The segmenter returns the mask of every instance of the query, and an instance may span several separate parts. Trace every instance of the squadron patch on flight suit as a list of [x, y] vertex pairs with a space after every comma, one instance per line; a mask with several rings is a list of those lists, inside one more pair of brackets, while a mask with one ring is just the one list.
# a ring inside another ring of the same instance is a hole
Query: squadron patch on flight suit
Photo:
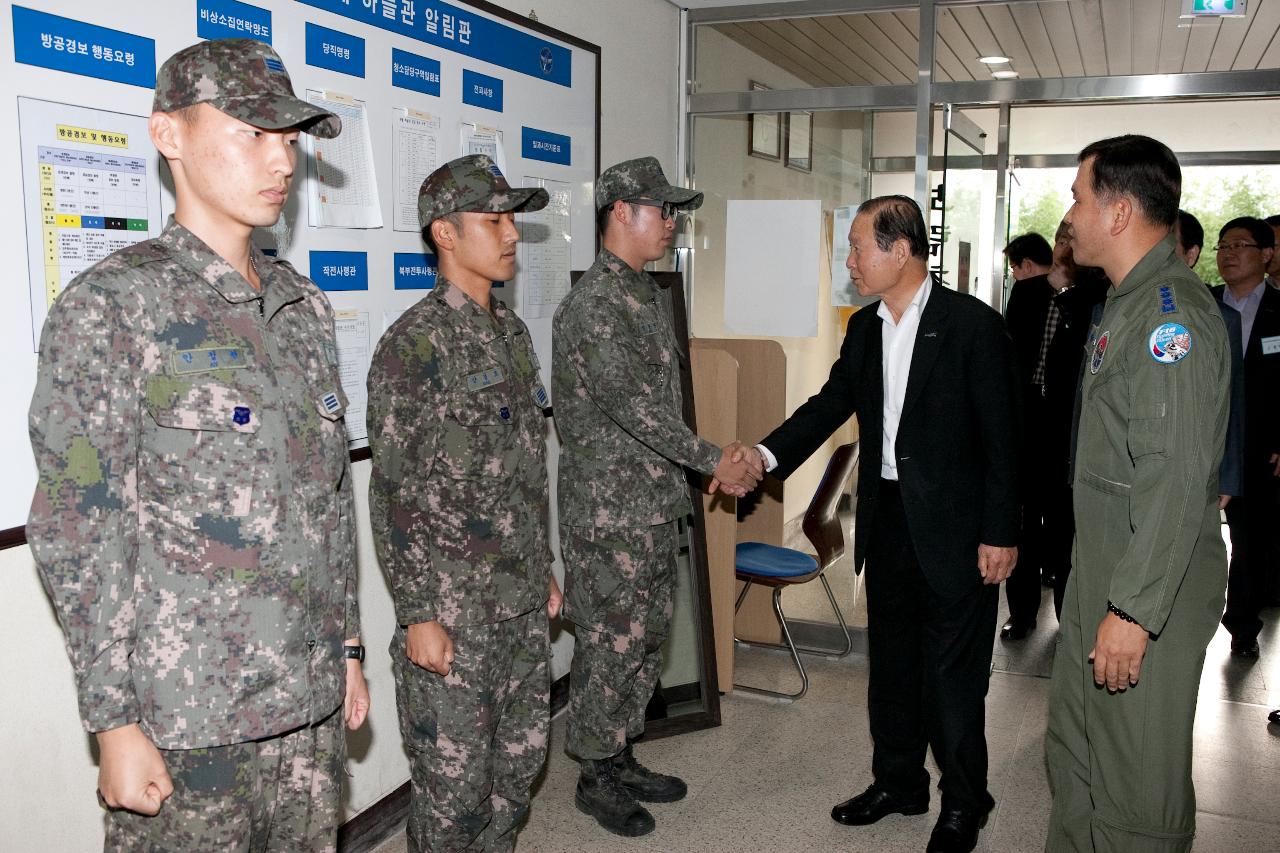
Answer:
[[1154, 360], [1163, 364], [1172, 364], [1184, 358], [1190, 351], [1192, 344], [1192, 337], [1190, 331], [1181, 324], [1173, 323], [1164, 323], [1154, 329], [1149, 338], [1149, 350]]
[[1100, 334], [1094, 343], [1090, 364], [1090, 370], [1091, 374], [1097, 374], [1101, 368], [1109, 340], [1109, 330]]

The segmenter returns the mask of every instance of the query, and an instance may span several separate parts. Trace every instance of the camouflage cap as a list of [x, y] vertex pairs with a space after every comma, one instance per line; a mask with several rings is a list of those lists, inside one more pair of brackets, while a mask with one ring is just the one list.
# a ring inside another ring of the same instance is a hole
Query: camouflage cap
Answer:
[[205, 102], [230, 116], [257, 127], [272, 130], [294, 128], [325, 138], [334, 138], [341, 132], [341, 120], [333, 114], [295, 97], [289, 75], [279, 56], [270, 45], [253, 39], [238, 38], [201, 41], [174, 54], [162, 65], [157, 74], [153, 111], [171, 112]]
[[701, 192], [674, 186], [668, 182], [657, 159], [647, 156], [622, 162], [607, 169], [597, 180], [595, 192], [595, 206], [598, 211], [621, 199], [647, 198], [673, 203], [681, 208], [696, 209], [702, 205], [704, 196]]
[[545, 207], [550, 198], [543, 188], [512, 188], [493, 160], [485, 155], [469, 155], [453, 160], [438, 168], [426, 178], [420, 188], [418, 198], [419, 225], [424, 230], [435, 220], [454, 212], [501, 212], [536, 211]]

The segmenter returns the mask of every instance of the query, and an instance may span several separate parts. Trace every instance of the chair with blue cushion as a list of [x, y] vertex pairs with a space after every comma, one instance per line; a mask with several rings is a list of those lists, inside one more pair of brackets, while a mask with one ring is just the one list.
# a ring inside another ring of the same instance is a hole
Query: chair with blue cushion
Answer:
[[[833, 454], [803, 519], [802, 530], [817, 552], [817, 557], [789, 548], [757, 542], [739, 543], [736, 548], [736, 578], [744, 582], [735, 604], [735, 614], [753, 585], [772, 587], [773, 606], [785, 643], [743, 643], [788, 650], [801, 679], [801, 689], [796, 693], [786, 693], [738, 684], [733, 686], [745, 692], [781, 699], [789, 702], [804, 696], [810, 684], [799, 652], [819, 654], [834, 658], [845, 657], [852, 650], [852, 639], [825, 573], [844, 553], [845, 547], [842, 525], [838, 515], [839, 502], [858, 459], [857, 443], [841, 445]], [[795, 645], [781, 603], [782, 590], [787, 586], [806, 583], [815, 579], [820, 580], [846, 640], [842, 649], [819, 648]]]

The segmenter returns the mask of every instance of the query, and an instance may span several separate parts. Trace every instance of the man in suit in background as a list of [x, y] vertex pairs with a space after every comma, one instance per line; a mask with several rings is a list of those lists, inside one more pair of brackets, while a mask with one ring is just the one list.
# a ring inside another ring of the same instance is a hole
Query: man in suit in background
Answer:
[[865, 826], [893, 813], [922, 814], [928, 809], [930, 779], [923, 762], [930, 744], [941, 771], [942, 808], [928, 851], [971, 851], [995, 801], [988, 791], [984, 715], [1000, 584], [1017, 562], [1018, 513], [1013, 354], [999, 314], [972, 297], [946, 288], [929, 276], [927, 232], [919, 207], [906, 196], [884, 196], [863, 203], [852, 223], [847, 267], [860, 295], [881, 298], [852, 317], [838, 358], [824, 387], [757, 446], [775, 476], [786, 479], [852, 415], [858, 416], [861, 443], [854, 567], [867, 566], [870, 671], [869, 702], [874, 781], [864, 793], [832, 808], [834, 821]]
[[[1042, 533], [1039, 559], [1046, 581], [1052, 580], [1055, 614], [1060, 616], [1071, 565], [1071, 551], [1075, 530], [1071, 473], [1075, 408], [1086, 339], [1091, 318], [1105, 300], [1110, 283], [1101, 269], [1076, 265], [1071, 247], [1069, 230], [1064, 222], [1056, 229], [1052, 265], [1047, 277], [1052, 292], [1045, 318], [1043, 352], [1030, 393], [1038, 396], [1038, 404], [1025, 407], [1028, 412], [1034, 411], [1037, 421], [1023, 423], [1029, 437], [1024, 466], [1029, 473], [1023, 507], [1039, 507]], [[1006, 583], [1007, 591], [1027, 568], [1025, 552], [1020, 548], [1020, 569]]]
[[1056, 328], [1057, 312], [1053, 329], [1045, 327], [1055, 291], [1049, 282], [1048, 274], [1053, 262], [1053, 251], [1042, 235], [1030, 233], [1015, 237], [1004, 250], [1015, 282], [1006, 307], [1006, 327], [1013, 343], [1022, 411], [1020, 434], [1022, 526], [1018, 544], [1020, 569], [1005, 582], [1005, 594], [1010, 614], [1000, 633], [1001, 640], [1022, 641], [1035, 628], [1040, 602], [1041, 571], [1046, 582], [1052, 582], [1053, 569], [1047, 559], [1052, 511], [1047, 502], [1051, 495], [1044, 485], [1043, 430], [1045, 426], [1045, 358]]
[[1212, 289], [1219, 304], [1233, 309], [1240, 314], [1244, 392], [1244, 451], [1240, 495], [1225, 506], [1232, 544], [1226, 609], [1221, 621], [1232, 635], [1231, 652], [1234, 657], [1255, 658], [1259, 656], [1258, 635], [1263, 625], [1259, 615], [1264, 602], [1272, 529], [1276, 519], [1277, 477], [1280, 473], [1280, 349], [1280, 291], [1265, 285], [1265, 275], [1275, 253], [1273, 229], [1260, 219], [1242, 216], [1226, 223], [1221, 230], [1216, 250], [1218, 270], [1226, 284]]

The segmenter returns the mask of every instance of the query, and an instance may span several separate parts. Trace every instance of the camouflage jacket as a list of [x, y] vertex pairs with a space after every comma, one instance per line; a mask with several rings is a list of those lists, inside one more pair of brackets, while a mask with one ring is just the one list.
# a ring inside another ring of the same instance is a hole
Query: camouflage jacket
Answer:
[[673, 520], [692, 511], [682, 466], [711, 475], [719, 461], [722, 451], [690, 430], [683, 420], [678, 348], [669, 313], [667, 297], [648, 274], [636, 271], [605, 248], [596, 261], [563, 301], [555, 314], [553, 340], [553, 393], [556, 421], [562, 443], [558, 481], [559, 521], [565, 525], [607, 527], [647, 526]]
[[504, 303], [491, 296], [491, 314], [442, 277], [434, 290], [402, 315], [379, 340], [368, 374], [369, 436], [374, 461], [369, 496], [372, 529], [379, 562], [389, 578], [398, 625], [437, 621], [445, 627], [499, 622], [527, 612], [547, 600], [552, 556], [547, 543], [548, 491], [544, 411], [547, 400], [528, 328]]
[[286, 263], [253, 251], [263, 286], [261, 294], [196, 236], [171, 219], [161, 236], [117, 252], [73, 280], [50, 311], [41, 338], [38, 379], [28, 421], [39, 477], [27, 527], [28, 540], [65, 635], [86, 728], [94, 732], [136, 722], [161, 749], [185, 749], [258, 739], [323, 719], [341, 703], [345, 686], [344, 639], [358, 635], [352, 493], [331, 309], [323, 293]]

